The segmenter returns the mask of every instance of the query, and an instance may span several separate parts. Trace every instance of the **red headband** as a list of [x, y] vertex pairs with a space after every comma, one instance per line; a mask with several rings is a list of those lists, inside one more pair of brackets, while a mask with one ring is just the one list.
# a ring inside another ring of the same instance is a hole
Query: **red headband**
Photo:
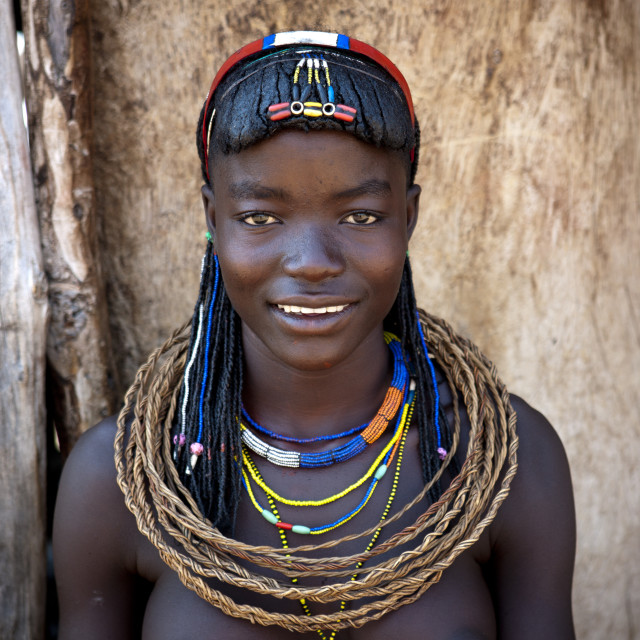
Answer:
[[[204, 112], [206, 117], [210, 102], [216, 89], [224, 77], [231, 68], [248, 57], [260, 51], [295, 45], [313, 45], [350, 51], [365, 56], [387, 71], [399, 85], [405, 97], [412, 123], [415, 127], [415, 119], [412, 98], [407, 82], [402, 74], [389, 58], [370, 45], [341, 34], [311, 31], [293, 31], [274, 34], [247, 44], [229, 57], [220, 68], [213, 81], [206, 100]], [[207, 122], [203, 120], [202, 135], [206, 172], [208, 178], [208, 155]]]

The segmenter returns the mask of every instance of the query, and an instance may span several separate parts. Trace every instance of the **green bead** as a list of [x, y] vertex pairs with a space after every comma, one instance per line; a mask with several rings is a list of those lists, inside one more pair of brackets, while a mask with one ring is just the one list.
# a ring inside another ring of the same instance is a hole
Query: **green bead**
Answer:
[[273, 524], [275, 524], [278, 522], [278, 518], [268, 510], [267, 509], [263, 509], [261, 513], [264, 518], [269, 522]]
[[380, 480], [385, 474], [387, 470], [387, 465], [383, 464], [377, 469], [374, 476], [376, 480]]
[[207, 241], [211, 242], [212, 238], [212, 236], [210, 232], [209, 231], [206, 233], [206, 237]]
[[292, 529], [290, 530], [294, 533], [300, 534], [302, 535], [306, 535], [310, 534], [310, 528], [302, 525], [293, 525]]

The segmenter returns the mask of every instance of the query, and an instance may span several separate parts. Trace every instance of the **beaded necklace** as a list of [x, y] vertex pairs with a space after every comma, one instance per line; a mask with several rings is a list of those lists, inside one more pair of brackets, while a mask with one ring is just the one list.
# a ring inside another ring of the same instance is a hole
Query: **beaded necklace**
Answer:
[[247, 450], [243, 445], [243, 463], [249, 470], [251, 476], [256, 484], [267, 493], [271, 495], [280, 502], [292, 506], [321, 506], [335, 501], [345, 496], [359, 487], [374, 474], [383, 476], [386, 469], [386, 463], [380, 464], [388, 453], [391, 448], [399, 438], [401, 431], [397, 429], [390, 441], [374, 461], [364, 475], [351, 485], [339, 493], [326, 498], [314, 501], [300, 501], [286, 498], [278, 494], [268, 487], [258, 475], [252, 471], [254, 466]]
[[268, 487], [261, 477], [251, 471], [250, 456], [243, 446], [243, 464], [248, 468], [252, 478], [261, 489], [283, 504], [291, 506], [322, 506], [338, 500], [359, 487], [375, 473], [382, 477], [386, 471], [386, 465], [383, 461], [400, 438], [409, 406], [413, 400], [415, 392], [415, 383], [412, 379], [407, 393], [405, 393], [406, 399], [403, 410], [399, 412], [395, 430], [393, 436], [362, 477], [344, 490], [327, 498], [316, 500], [301, 501], [285, 498]]
[[[356, 516], [367, 504], [379, 482], [385, 474], [389, 464], [396, 452], [402, 439], [402, 435], [408, 427], [413, 412], [415, 389], [415, 385], [412, 381], [409, 397], [399, 418], [396, 432], [390, 441], [364, 477], [343, 491], [324, 499], [314, 501], [310, 500], [304, 501], [292, 500], [284, 498], [267, 486], [255, 464], [243, 446], [243, 464], [256, 484], [264, 491], [270, 503], [274, 500], [292, 506], [322, 506], [338, 500], [363, 483], [373, 469], [377, 468], [371, 483], [360, 503], [348, 513], [331, 523], [314, 527], [283, 522], [276, 519], [272, 512], [260, 505], [252, 489], [245, 468], [242, 469], [242, 481], [252, 503], [256, 509], [266, 520], [280, 529], [286, 529], [302, 535], [318, 535], [337, 528]], [[378, 467], [378, 462], [384, 455], [384, 463]]]
[[[380, 519], [380, 524], [386, 519], [389, 513], [396, 495], [406, 438], [408, 432], [413, 411], [414, 403], [412, 402], [410, 407], [402, 437], [399, 443], [399, 448], [395, 471], [390, 494]], [[365, 553], [369, 552], [375, 545], [383, 528], [378, 526], [365, 550]], [[321, 640], [334, 640], [337, 634], [338, 629], [333, 629], [328, 636], [320, 629], [316, 629]], [[272, 515], [275, 519], [280, 520], [279, 512], [275, 503], [271, 497], [267, 495]], [[289, 548], [289, 543], [284, 528], [278, 528], [282, 546], [285, 550]], [[299, 601], [303, 611], [307, 617], [311, 617], [312, 613], [306, 599], [302, 598]], [[361, 560], [356, 563], [355, 568], [355, 573], [351, 576], [350, 581], [355, 581], [358, 577], [358, 572], [363, 566], [365, 561]], [[341, 600], [339, 608], [339, 612], [343, 612], [346, 608], [346, 600]], [[299, 578], [292, 578], [291, 582], [296, 585]]]
[[308, 444], [323, 441], [328, 441], [341, 439], [360, 432], [368, 426], [368, 422], [343, 432], [335, 434], [331, 434], [307, 438], [297, 438], [277, 433], [261, 425], [252, 419], [243, 405], [242, 410], [243, 419], [254, 429], [273, 439], [300, 444]]
[[[383, 402], [375, 416], [361, 432], [348, 442], [338, 447], [322, 452], [300, 452], [284, 450], [267, 444], [241, 424], [241, 437], [245, 445], [255, 453], [279, 466], [294, 468], [314, 468], [323, 467], [348, 460], [361, 452], [378, 439], [386, 429], [390, 421], [399, 410], [406, 388], [408, 373], [404, 360], [400, 343], [397, 337], [385, 331], [384, 337], [393, 355], [394, 365], [392, 380]], [[311, 439], [291, 439], [297, 443], [311, 442], [323, 439], [333, 439], [354, 432], [351, 430], [342, 434]], [[282, 439], [283, 437], [258, 425], [259, 429]], [[252, 419], [249, 424], [256, 425]]]

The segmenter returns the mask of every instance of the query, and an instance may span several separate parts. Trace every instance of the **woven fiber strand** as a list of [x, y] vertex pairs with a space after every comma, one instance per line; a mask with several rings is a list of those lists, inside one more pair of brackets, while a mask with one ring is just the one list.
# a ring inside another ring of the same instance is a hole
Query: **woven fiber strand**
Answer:
[[[115, 448], [118, 483], [141, 531], [158, 550], [164, 562], [177, 572], [183, 584], [226, 614], [263, 625], [277, 625], [299, 632], [331, 628], [359, 627], [421, 597], [462, 552], [474, 544], [492, 520], [508, 493], [517, 468], [516, 418], [507, 393], [491, 362], [470, 342], [454, 333], [447, 323], [421, 311], [420, 317], [429, 351], [444, 372], [454, 400], [454, 444], [436, 477], [408, 504], [395, 515], [365, 531], [315, 545], [305, 545], [288, 549], [249, 545], [221, 535], [200, 512], [178, 476], [171, 458], [170, 434], [186, 360], [189, 335], [189, 323], [177, 331], [143, 364], [125, 398], [125, 405], [119, 417]], [[366, 552], [350, 556], [304, 557], [304, 551], [333, 548], [347, 541], [372, 535], [379, 526], [386, 527], [423, 500], [429, 488], [441, 475], [458, 445], [460, 422], [458, 394], [462, 399], [470, 422], [470, 435], [464, 464], [446, 492], [411, 524]], [[376, 599], [354, 609], [310, 616], [278, 613], [239, 603], [206, 584], [209, 578], [279, 598], [336, 603], [368, 598]], [[368, 562], [355, 581], [333, 581], [323, 586], [307, 587], [291, 584], [291, 577], [318, 576], [348, 578], [359, 561]], [[257, 567], [278, 570], [280, 578], [271, 578], [237, 564], [237, 559], [247, 560]], [[414, 547], [376, 564], [377, 556], [413, 541]], [[127, 437], [127, 422], [131, 420], [130, 433]]]

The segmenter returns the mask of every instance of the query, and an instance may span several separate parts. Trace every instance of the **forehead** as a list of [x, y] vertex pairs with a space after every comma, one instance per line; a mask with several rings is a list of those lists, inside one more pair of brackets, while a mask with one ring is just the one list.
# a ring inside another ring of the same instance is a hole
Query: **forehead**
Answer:
[[339, 186], [343, 184], [357, 183], [368, 180], [372, 182], [387, 182], [394, 191], [406, 189], [408, 176], [407, 160], [404, 153], [376, 146], [361, 141], [349, 133], [326, 130], [315, 131], [283, 130], [275, 135], [259, 142], [237, 153], [226, 154], [217, 153], [212, 156], [212, 176], [214, 188], [218, 191], [221, 187], [250, 182], [263, 184], [270, 183], [297, 182], [308, 185]]

